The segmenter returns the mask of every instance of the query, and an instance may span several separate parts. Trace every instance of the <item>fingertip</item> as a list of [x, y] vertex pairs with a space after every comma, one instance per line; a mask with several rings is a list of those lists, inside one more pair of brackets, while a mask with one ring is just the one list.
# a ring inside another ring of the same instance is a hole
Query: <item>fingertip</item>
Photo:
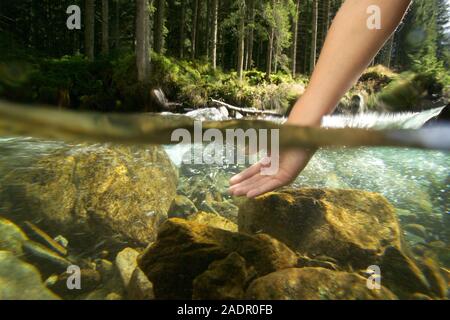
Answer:
[[249, 191], [246, 195], [247, 198], [252, 199], [253, 199], [260, 195], [258, 192], [259, 191], [257, 191], [251, 190], [253, 191]]
[[228, 189], [229, 194], [233, 196], [236, 196], [238, 191], [236, 187], [238, 186], [236, 185], [234, 186], [232, 186], [229, 188]]
[[230, 185], [234, 185], [238, 183], [240, 178], [240, 175], [236, 175], [232, 177], [229, 182], [230, 182]]

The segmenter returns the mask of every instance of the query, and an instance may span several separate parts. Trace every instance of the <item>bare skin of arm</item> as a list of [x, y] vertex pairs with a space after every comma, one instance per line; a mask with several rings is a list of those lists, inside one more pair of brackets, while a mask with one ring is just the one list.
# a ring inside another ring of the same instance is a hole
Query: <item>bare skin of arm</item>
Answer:
[[[302, 97], [298, 100], [289, 117], [287, 124], [312, 127], [320, 125], [323, 117], [332, 112], [342, 97], [355, 83], [400, 23], [410, 4], [411, 0], [346, 0], [336, 16], [330, 29], [320, 56], [307, 89]], [[257, 163], [234, 177], [229, 181], [231, 186], [229, 190], [232, 195], [239, 196], [255, 197], [292, 183], [309, 162], [315, 151], [309, 150], [289, 150], [280, 153], [279, 168], [277, 175], [267, 176], [261, 174], [262, 163]], [[367, 11], [369, 7], [374, 5], [379, 6], [381, 14], [381, 29], [370, 29], [367, 24], [370, 15]]]

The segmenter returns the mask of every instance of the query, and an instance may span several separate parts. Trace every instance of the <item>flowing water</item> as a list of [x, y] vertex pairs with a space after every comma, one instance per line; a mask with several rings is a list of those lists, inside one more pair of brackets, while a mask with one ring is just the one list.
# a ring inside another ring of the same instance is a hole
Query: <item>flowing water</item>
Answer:
[[[105, 259], [113, 260], [116, 252], [105, 244], [115, 235], [115, 225], [111, 223], [112, 233], [98, 234], [96, 243], [87, 250], [80, 239], [95, 228], [80, 226], [80, 232], [65, 226], [64, 215], [55, 218], [62, 229], [56, 228], [51, 215], [57, 215], [69, 206], [68, 212], [76, 213], [81, 220], [94, 215], [102, 223], [103, 217], [98, 218], [95, 211], [99, 208], [104, 211], [110, 208], [108, 201], [120, 206], [122, 202], [132, 212], [141, 196], [155, 191], [158, 202], [148, 206], [147, 217], [157, 215], [159, 209], [167, 211], [171, 200], [167, 199], [170, 180], [159, 181], [159, 175], [168, 168], [166, 162], [160, 163], [157, 156], [148, 164], [140, 151], [153, 152], [145, 143], [168, 144], [171, 130], [178, 127], [191, 128], [192, 120], [206, 121], [204, 127], [276, 127], [275, 122], [241, 121], [229, 121], [226, 112], [214, 109], [193, 111], [185, 117], [168, 114], [161, 116], [142, 115], [128, 116], [80, 116], [74, 114], [40, 110], [40, 114], [27, 109], [12, 109], [5, 102], [0, 127], [0, 217], [7, 218], [22, 227], [25, 220], [31, 221], [53, 237], [69, 249], [68, 262], [82, 259], [86, 265], [104, 255]], [[354, 117], [328, 116], [322, 126], [329, 128], [353, 128], [376, 129], [380, 131], [352, 129], [318, 129], [311, 131], [294, 130], [281, 135], [282, 144], [321, 147], [307, 167], [293, 183], [293, 187], [312, 188], [355, 189], [380, 193], [395, 207], [406, 241], [414, 253], [424, 248], [432, 252], [442, 271], [446, 273], [450, 265], [450, 148], [448, 127], [421, 129], [423, 125], [441, 112], [441, 108], [421, 113], [408, 113], [397, 115], [362, 114]], [[228, 214], [236, 214], [238, 201], [227, 194], [228, 179], [244, 167], [236, 165], [186, 165], [182, 161], [195, 145], [165, 145], [164, 149], [179, 172], [177, 192], [189, 198], [198, 209], [218, 212], [225, 207]], [[131, 172], [135, 173], [115, 197], [91, 199], [89, 203], [79, 204], [102, 188], [115, 188], [115, 180], [97, 184], [96, 179], [122, 179], [122, 164]], [[140, 167], [157, 173], [145, 183], [156, 187], [141, 192], [138, 188], [147, 188], [140, 180]], [[42, 258], [36, 263], [44, 279], [56, 272], [40, 262], [53, 258]], [[12, 235], [0, 235], [0, 249], [8, 249]], [[36, 248], [25, 250], [10, 250], [20, 257], [28, 255], [36, 256]], [[117, 142], [127, 144], [119, 151], [111, 152]], [[0, 230], [5, 230], [4, 221], [0, 220]], [[96, 185], [92, 188], [84, 180]], [[80, 207], [84, 208], [82, 213], [77, 213]], [[40, 211], [35, 216], [33, 210]], [[69, 239], [68, 247], [64, 239]], [[72, 185], [74, 179], [80, 180]], [[119, 221], [126, 226], [128, 222]]]

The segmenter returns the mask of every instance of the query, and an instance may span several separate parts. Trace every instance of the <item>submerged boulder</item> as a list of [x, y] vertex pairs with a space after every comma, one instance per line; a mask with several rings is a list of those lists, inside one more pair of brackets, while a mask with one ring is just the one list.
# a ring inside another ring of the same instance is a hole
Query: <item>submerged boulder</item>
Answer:
[[230, 232], [205, 225], [180, 219], [170, 219], [161, 226], [158, 236], [158, 240], [152, 245], [148, 247], [139, 260], [139, 265], [154, 286], [155, 298], [160, 299], [191, 299], [193, 294], [193, 282], [196, 278], [207, 270], [212, 262], [224, 259], [234, 252], [238, 254], [244, 259], [248, 268], [253, 269], [258, 276], [262, 276], [274, 271], [295, 266], [297, 262], [297, 255], [286, 246], [275, 239], [263, 234], [255, 236]]
[[71, 280], [70, 279], [73, 275], [70, 273], [65, 272], [57, 276], [56, 277], [54, 282], [47, 281], [47, 285], [52, 291], [56, 293], [60, 296], [65, 299], [75, 299], [83, 294], [89, 293], [95, 290], [101, 283], [101, 276], [99, 272], [91, 269], [80, 269], [80, 288], [73, 290], [69, 289], [68, 284]]
[[23, 251], [22, 246], [24, 242], [28, 240], [28, 238], [21, 228], [20, 228], [12, 222], [6, 219], [0, 217], [0, 250], [4, 250], [9, 251], [17, 255], [22, 255]]
[[363, 191], [351, 190], [302, 189], [288, 189], [281, 192], [273, 192], [257, 198], [243, 202], [240, 207], [239, 214], [239, 231], [252, 234], [260, 232], [266, 233], [285, 243], [293, 249], [312, 258], [316, 256], [325, 255], [337, 260], [341, 265], [364, 269], [377, 261], [388, 245], [401, 248], [401, 231], [393, 208], [384, 197], [378, 194]]
[[395, 247], [388, 247], [385, 252], [382, 258], [380, 267], [382, 274], [382, 280], [384, 285], [385, 285], [402, 299], [407, 299], [411, 298], [413, 294], [418, 293], [428, 295], [432, 294], [432, 291], [428, 282], [425, 276], [413, 260]]
[[352, 273], [334, 271], [322, 268], [291, 268], [272, 273], [256, 280], [251, 284], [246, 293], [246, 299], [267, 300], [389, 300], [396, 299], [396, 296], [387, 289], [383, 287], [378, 290], [372, 290], [368, 288], [366, 279], [356, 274]]
[[[17, 219], [20, 214], [35, 219], [40, 218], [48, 231], [54, 229], [68, 237], [77, 240], [89, 238], [99, 242], [104, 239], [111, 242], [112, 236], [118, 242], [127, 242], [145, 246], [154, 239], [158, 225], [167, 218], [167, 213], [175, 195], [178, 177], [175, 169], [166, 153], [161, 147], [151, 146], [145, 148], [124, 146], [96, 145], [92, 146], [77, 146], [57, 151], [38, 160], [34, 166], [28, 170], [11, 172], [3, 182], [3, 197], [7, 202], [7, 206]], [[83, 244], [91, 246], [92, 242], [87, 242]]]
[[235, 252], [234, 252], [222, 260], [212, 262], [207, 270], [196, 278], [193, 283], [193, 300], [235, 300], [242, 299], [244, 296], [246, 287], [248, 286], [248, 282], [255, 274], [247, 268], [245, 259]]
[[0, 300], [56, 300], [60, 298], [46, 288], [42, 281], [41, 276], [35, 267], [15, 257], [13, 253], [6, 251], [0, 251]]

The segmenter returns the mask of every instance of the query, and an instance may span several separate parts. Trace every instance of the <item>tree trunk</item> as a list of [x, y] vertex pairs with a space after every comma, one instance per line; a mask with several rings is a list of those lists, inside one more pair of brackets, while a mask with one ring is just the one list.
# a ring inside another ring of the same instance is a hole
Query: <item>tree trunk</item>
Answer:
[[85, 53], [90, 61], [94, 60], [95, 34], [95, 0], [85, 0]]
[[212, 16], [211, 26], [212, 28], [211, 33], [210, 56], [212, 67], [215, 70], [217, 67], [217, 49], [218, 27], [218, 18], [219, 0], [212, 0], [212, 4], [211, 8]]
[[326, 0], [325, 5], [325, 12], [324, 29], [324, 36], [325, 38], [327, 34], [330, 27], [330, 23], [331, 7], [331, 0]]
[[271, 27], [268, 44], [267, 53], [267, 63], [266, 70], [267, 76], [270, 76], [272, 72], [273, 58], [273, 48], [275, 33], [275, 31], [273, 27]]
[[165, 10], [165, 0], [156, 0], [156, 9], [154, 21], [155, 21], [154, 32], [154, 51], [159, 54], [163, 53], [164, 43], [164, 32]]
[[197, 37], [198, 18], [199, 8], [199, 0], [194, 0], [193, 16], [192, 23], [191, 48], [191, 58], [194, 59], [196, 58]]
[[102, 54], [104, 55], [108, 55], [109, 53], [109, 0], [102, 0]]
[[237, 59], [238, 57], [237, 66], [238, 76], [241, 81], [242, 81], [243, 77], [244, 57], [245, 43], [245, 12], [246, 14], [245, 5], [245, 0], [241, 0], [240, 7], [239, 17], [238, 46], [238, 54]]
[[115, 0], [115, 17], [114, 24], [113, 29], [114, 27], [113, 33], [114, 31], [114, 46], [116, 49], [120, 47], [120, 0]]
[[207, 0], [206, 3], [206, 24], [204, 24], [204, 35], [206, 36], [205, 43], [205, 48], [206, 58], [208, 62], [210, 58], [211, 49], [210, 51], [211, 42], [210, 40], [211, 38], [211, 26], [212, 22], [211, 9], [211, 0]]
[[250, 19], [249, 27], [247, 43], [246, 58], [246, 63], [245, 69], [247, 70], [252, 68], [254, 64], [253, 61], [254, 36], [255, 25], [255, 0], [250, 0], [250, 6], [249, 21]]
[[317, 45], [318, 17], [318, 2], [317, 0], [313, 0], [312, 5], [313, 5], [312, 18], [312, 40], [311, 47], [310, 68], [310, 72], [312, 73], [315, 67], [317, 56], [316, 58], [317, 50]]
[[148, 79], [149, 65], [149, 31], [149, 4], [148, 0], [136, 0], [136, 42], [136, 60], [138, 77], [138, 81], [143, 82]]
[[293, 21], [293, 35], [292, 54], [291, 58], [292, 62], [292, 76], [295, 77], [297, 72], [297, 50], [298, 42], [299, 22], [300, 4], [300, 0], [297, 0], [296, 7], [295, 15]]
[[186, 0], [182, 0], [180, 1], [181, 9], [180, 36], [180, 40], [179, 55], [182, 60], [184, 57], [185, 44], [186, 34], [185, 28], [186, 22]]

